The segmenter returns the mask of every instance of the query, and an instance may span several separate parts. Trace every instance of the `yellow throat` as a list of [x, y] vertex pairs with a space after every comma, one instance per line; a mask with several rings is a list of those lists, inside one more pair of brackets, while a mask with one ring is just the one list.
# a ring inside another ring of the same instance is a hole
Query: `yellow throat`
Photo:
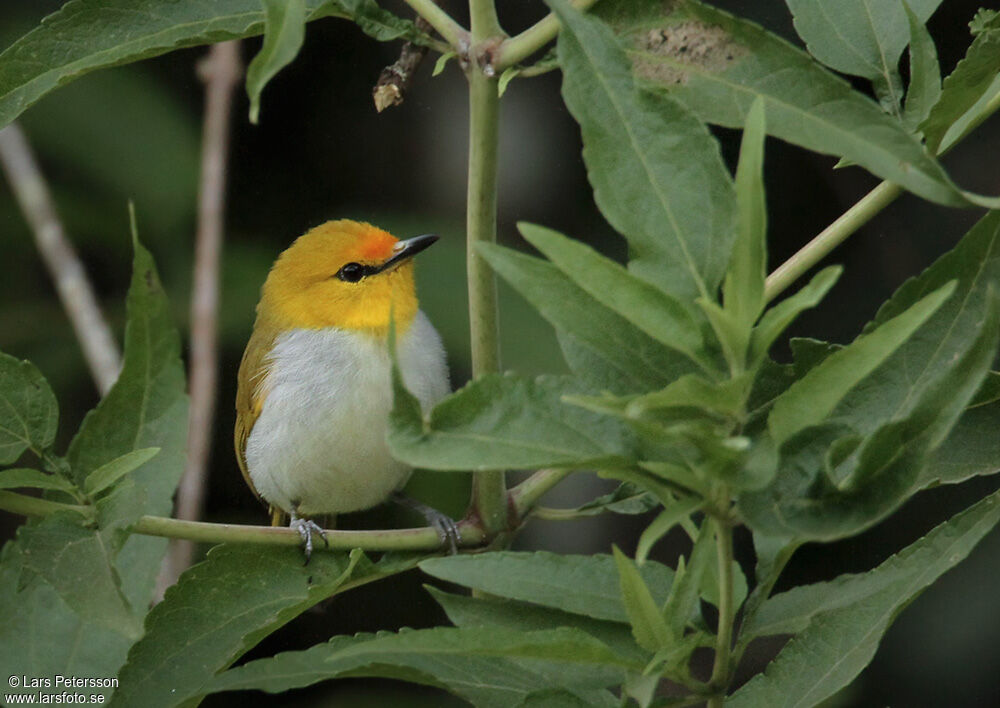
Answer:
[[[298, 238], [275, 262], [262, 289], [257, 325], [281, 331], [294, 328], [317, 329], [330, 327], [369, 332], [376, 336], [385, 336], [392, 316], [399, 333], [406, 332], [418, 310], [411, 255], [426, 246], [412, 244], [419, 239], [428, 239], [431, 244], [435, 237], [422, 237], [401, 242], [387, 232], [369, 224], [350, 220], [325, 222]], [[408, 243], [410, 253], [402, 253]]]

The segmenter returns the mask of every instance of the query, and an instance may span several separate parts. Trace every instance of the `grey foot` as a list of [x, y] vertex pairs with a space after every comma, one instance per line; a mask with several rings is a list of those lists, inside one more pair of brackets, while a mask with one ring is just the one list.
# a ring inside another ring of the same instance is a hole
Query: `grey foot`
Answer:
[[325, 533], [321, 527], [311, 520], [299, 517], [294, 511], [291, 514], [291, 520], [289, 524], [289, 528], [295, 529], [302, 539], [305, 558], [305, 563], [308, 564], [313, 550], [313, 535], [319, 535], [322, 539], [324, 543], [328, 548], [329, 543]]
[[414, 510], [421, 514], [429, 525], [437, 531], [441, 541], [442, 547], [447, 547], [450, 554], [455, 555], [457, 551], [460, 535], [456, 522], [448, 516], [430, 506], [397, 492], [392, 495], [392, 501]]

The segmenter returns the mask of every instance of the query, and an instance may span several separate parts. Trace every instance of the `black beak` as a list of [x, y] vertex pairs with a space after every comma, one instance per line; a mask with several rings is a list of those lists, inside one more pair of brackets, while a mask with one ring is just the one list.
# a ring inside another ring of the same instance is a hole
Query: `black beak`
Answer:
[[379, 267], [378, 272], [383, 272], [389, 270], [403, 262], [409, 259], [430, 246], [438, 240], [439, 236], [435, 234], [420, 235], [406, 240], [399, 241], [394, 248], [394, 254], [384, 263]]

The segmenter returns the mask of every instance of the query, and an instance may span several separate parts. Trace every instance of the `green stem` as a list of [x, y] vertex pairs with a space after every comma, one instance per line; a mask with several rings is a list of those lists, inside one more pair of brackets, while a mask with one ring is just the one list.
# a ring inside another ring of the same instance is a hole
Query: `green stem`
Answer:
[[428, 22], [448, 43], [454, 50], [460, 54], [468, 47], [468, 32], [432, 0], [405, 0], [417, 14]]
[[[771, 301], [871, 219], [903, 193], [903, 189], [895, 183], [884, 181], [864, 197], [767, 277], [765, 288], [765, 299]], [[961, 133], [941, 146], [939, 157], [946, 153], [1000, 108], [1000, 92], [982, 107], [983, 108], [965, 127]]]
[[732, 565], [733, 557], [732, 528], [728, 523], [713, 516], [710, 521], [715, 525], [717, 549], [719, 590], [719, 598], [718, 611], [719, 615], [714, 662], [710, 683], [715, 692], [708, 702], [709, 708], [719, 708], [723, 706], [730, 679], [732, 632], [735, 613], [733, 593], [733, 582]]
[[[501, 31], [497, 19], [493, 0], [470, 0], [472, 55], [467, 71], [470, 97], [467, 214], [467, 261], [472, 370], [474, 378], [499, 371], [498, 315], [495, 276], [476, 248], [480, 242], [493, 243], [496, 239], [496, 219], [499, 99], [496, 80], [485, 73], [476, 57], [480, 47], [485, 43], [496, 39]], [[473, 473], [473, 506], [488, 537], [493, 537], [508, 527], [507, 491], [504, 471], [494, 470]]]
[[93, 513], [93, 507], [61, 503], [26, 495], [5, 491], [0, 491], [0, 509], [24, 516], [46, 516], [61, 511], [70, 511], [90, 517]]
[[[543, 469], [537, 471], [510, 491], [510, 502], [516, 513], [518, 518], [522, 518], [530, 510], [534, 507], [539, 498], [570, 474], [572, 470], [566, 469]], [[571, 513], [573, 510], [557, 510], [553, 509], [552, 512], [560, 512]], [[540, 518], [553, 518], [543, 516]]]
[[[501, 71], [520, 62], [538, 51], [556, 37], [560, 27], [559, 22], [554, 14], [550, 13], [533, 25], [519, 34], [503, 42], [500, 47], [494, 60], [494, 64], [497, 70]], [[579, 10], [585, 10], [594, 4], [597, 0], [576, 0], [571, 4]]]

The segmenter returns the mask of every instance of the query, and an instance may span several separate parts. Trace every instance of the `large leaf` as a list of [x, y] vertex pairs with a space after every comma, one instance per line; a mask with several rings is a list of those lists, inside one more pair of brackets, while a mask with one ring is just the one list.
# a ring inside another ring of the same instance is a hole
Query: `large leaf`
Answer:
[[256, 688], [275, 693], [336, 677], [357, 676], [378, 676], [412, 681], [441, 687], [460, 695], [478, 706], [512, 706], [527, 694], [562, 683], [559, 672], [527, 674], [520, 670], [509, 676], [509, 659], [542, 661], [544, 666], [556, 663], [590, 668], [582, 688], [591, 689], [621, 683], [626, 669], [642, 670], [642, 664], [617, 655], [601, 642], [578, 630], [567, 628], [527, 632], [499, 627], [438, 628], [333, 638], [329, 643], [318, 645], [304, 651], [286, 652], [272, 658], [253, 661], [222, 674], [212, 683], [211, 690], [241, 690]]
[[[100, 624], [97, 618], [83, 618], [67, 605], [51, 584], [24, 566], [24, 553], [17, 543], [7, 543], [0, 554], [0, 663], [9, 674], [19, 676], [74, 676], [113, 677], [123, 663], [132, 640], [116, 629], [110, 629]], [[103, 695], [105, 704], [112, 688], [78, 688], [80, 693], [90, 696]]]
[[[903, 50], [910, 41], [910, 28], [902, 0], [841, 0], [835, 6], [821, 0], [785, 0], [793, 15], [796, 30], [812, 55], [835, 70], [864, 77], [873, 80], [879, 93], [884, 94], [890, 107], [898, 108], [901, 99], [898, 63]], [[908, 4], [921, 26], [939, 6], [942, 0], [909, 0]]]
[[756, 635], [794, 631], [802, 631], [788, 643], [763, 674], [759, 674], [727, 700], [726, 705], [741, 708], [764, 706], [779, 708], [804, 708], [815, 705], [850, 683], [871, 660], [885, 631], [896, 616], [917, 594], [966, 557], [971, 550], [1000, 520], [1000, 493], [996, 493], [937, 527], [926, 536], [867, 574], [841, 577], [834, 581], [800, 588], [775, 596], [764, 605], [760, 614], [746, 629]]
[[415, 467], [440, 470], [480, 470], [553, 466], [586, 466], [613, 463], [633, 457], [631, 436], [620, 422], [563, 402], [563, 396], [591, 392], [573, 378], [543, 376], [533, 380], [509, 375], [488, 375], [476, 380], [437, 404], [425, 422], [398, 374], [395, 378], [395, 402], [388, 442], [395, 457]]
[[[926, 199], [955, 206], [968, 204], [969, 197], [952, 185], [943, 169], [905, 128], [846, 82], [822, 68], [804, 52], [754, 24], [692, 0], [666, 5], [659, 0], [610, 0], [597, 5], [597, 13], [606, 16], [627, 44], [638, 78], [678, 100], [705, 121], [735, 128], [742, 127], [754, 98], [761, 97], [765, 102], [768, 133], [814, 151], [846, 158]], [[670, 14], [663, 15], [663, 7], [670, 7]]]
[[[180, 337], [173, 325], [168, 303], [149, 252], [132, 236], [135, 251], [132, 279], [127, 300], [128, 320], [126, 328], [123, 368], [116, 383], [96, 408], [88, 413], [71, 443], [67, 455], [74, 478], [81, 487], [92, 472], [124, 456], [146, 448], [160, 448], [160, 452], [129, 476], [135, 482], [133, 503], [116, 505], [116, 509], [132, 521], [144, 514], [168, 516], [172, 509], [172, 498], [183, 470], [186, 452], [187, 406], [183, 366], [180, 360]], [[150, 602], [155, 580], [166, 545], [166, 539], [135, 535], [129, 538], [116, 560], [126, 596], [134, 608], [146, 608]]]
[[938, 102], [942, 93], [941, 74], [935, 44], [927, 28], [919, 19], [908, 5], [904, 4], [910, 28], [910, 81], [907, 91], [902, 119], [905, 126], [911, 131], [915, 130], [927, 117], [932, 109]]
[[[567, 358], [572, 370], [586, 380], [593, 377], [587, 371], [594, 368], [613, 371], [616, 392], [636, 392], [660, 388], [679, 376], [698, 369], [690, 359], [649, 336], [623, 317], [593, 298], [550, 263], [494, 245], [483, 245], [479, 249], [494, 270], [506, 280], [554, 326], [560, 334], [571, 337], [575, 347], [587, 353], [583, 361]], [[610, 377], [602, 374], [601, 380]]]
[[727, 265], [734, 232], [735, 203], [732, 183], [720, 157], [718, 145], [701, 122], [673, 99], [642, 96], [635, 87], [627, 57], [609, 29], [603, 23], [572, 9], [562, 0], [550, 2], [563, 27], [558, 40], [559, 63], [564, 75], [562, 93], [567, 106], [580, 125], [584, 144], [583, 155], [601, 214], [630, 242], [631, 268], [641, 277], [681, 297], [713, 297]]
[[0, 464], [8, 464], [16, 461], [24, 451], [30, 449], [39, 455], [50, 447], [54, 441], [58, 419], [58, 407], [53, 393], [47, 381], [33, 364], [0, 353]]
[[79, 526], [75, 519], [59, 513], [47, 518], [35, 525], [25, 526], [19, 530], [18, 540], [25, 566], [42, 577], [54, 588], [65, 603], [89, 623], [117, 632], [134, 641], [142, 634], [141, 620], [123, 595], [114, 564], [114, 550], [100, 533]]
[[854, 341], [851, 345], [834, 353], [794, 384], [775, 401], [768, 420], [769, 430], [776, 443], [780, 444], [799, 431], [823, 421], [846, 395], [852, 389], [883, 362], [913, 334], [952, 294], [955, 288], [954, 283], [948, 283], [926, 296], [899, 315], [881, 324], [878, 328]]
[[925, 134], [928, 149], [932, 152], [937, 152], [949, 128], [978, 101], [993, 86], [1000, 71], [1000, 15], [992, 11], [982, 11], [971, 25], [976, 36], [966, 55], [945, 80], [940, 99], [920, 127]]
[[943, 444], [932, 454], [918, 479], [917, 486], [924, 487], [937, 483], [958, 483], [975, 476], [993, 474], [1000, 471], [1000, 435], [996, 435], [1000, 427], [1000, 400], [983, 405], [972, 407], [963, 414]]
[[[427, 559], [420, 564], [421, 570], [437, 578], [462, 585], [494, 595], [544, 606], [597, 619], [628, 623], [629, 617], [621, 598], [615, 559], [608, 555], [581, 556], [556, 554], [545, 552], [518, 552], [504, 551], [477, 555], [466, 555]], [[674, 574], [669, 567], [649, 560], [638, 569], [641, 577], [650, 590], [656, 603], [661, 606], [668, 595]]]
[[117, 706], [174, 706], [207, 693], [209, 680], [267, 635], [322, 600], [338, 592], [413, 567], [418, 557], [388, 555], [374, 565], [357, 550], [351, 554], [315, 553], [308, 567], [303, 564], [301, 551], [297, 548], [279, 549], [246, 545], [215, 547], [204, 561], [185, 572], [176, 586], [168, 589], [163, 600], [147, 615], [145, 636], [130, 650], [127, 662], [119, 674], [120, 685], [111, 704]]
[[[47, 93], [88, 72], [156, 56], [175, 49], [258, 35], [263, 32], [265, 14], [260, 0], [73, 0], [44, 20], [41, 25], [20, 39], [0, 54], [0, 127], [6, 125]], [[424, 41], [412, 22], [401, 20], [380, 9], [373, 0], [306, 0], [307, 20], [335, 16], [353, 19], [369, 34], [380, 40], [400, 38]]]

